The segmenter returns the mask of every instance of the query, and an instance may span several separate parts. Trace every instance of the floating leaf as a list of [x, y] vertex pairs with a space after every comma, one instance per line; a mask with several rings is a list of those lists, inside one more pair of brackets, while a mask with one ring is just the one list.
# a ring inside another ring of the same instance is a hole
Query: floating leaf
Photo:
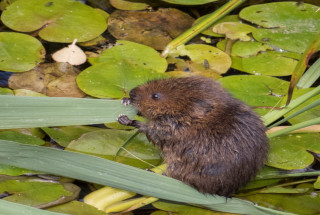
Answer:
[[69, 43], [77, 38], [79, 42], [87, 41], [93, 39], [101, 34], [106, 30], [107, 26], [105, 18], [100, 12], [88, 6], [77, 1], [67, 0], [29, 0], [27, 1], [17, 1], [12, 4], [2, 13], [1, 18], [2, 22], [8, 27], [16, 31], [27, 32], [35, 31], [41, 29], [39, 32], [39, 36], [45, 40], [52, 42], [60, 42]]
[[287, 212], [290, 212], [296, 214], [319, 214], [320, 212], [319, 206], [320, 202], [320, 196], [315, 193], [314, 192], [315, 196], [310, 193], [306, 193], [306, 194], [270, 194], [260, 194], [247, 196], [246, 199], [255, 202], [260, 205], [267, 207], [273, 206], [272, 208]]
[[[74, 199], [80, 191], [80, 188], [75, 185], [69, 183], [63, 184], [58, 183], [54, 183], [50, 181], [41, 180], [37, 178], [34, 178], [20, 177], [20, 179], [11, 179], [8, 177], [2, 177], [0, 180], [0, 193], [9, 192], [10, 196], [2, 198], [5, 200], [32, 206], [38, 206], [48, 204], [56, 205], [55, 204], [70, 201], [70, 198]], [[54, 204], [51, 204], [55, 201], [59, 201]]]
[[226, 37], [232, 40], [249, 41], [253, 39], [247, 35], [253, 32], [255, 28], [249, 25], [243, 23], [235, 22], [224, 22], [214, 26], [212, 29], [213, 32], [220, 34], [225, 34]]
[[288, 170], [305, 168], [313, 163], [314, 159], [313, 155], [308, 152], [307, 150], [317, 153], [320, 153], [320, 144], [319, 146], [320, 138], [320, 134], [316, 133], [310, 133], [306, 134], [303, 133], [299, 134], [292, 134], [284, 135], [276, 137], [270, 139], [270, 150], [267, 165], [274, 167]]
[[78, 87], [76, 83], [76, 79], [78, 72], [76, 68], [71, 65], [67, 63], [48, 63], [46, 64], [42, 64], [35, 68], [27, 72], [15, 74], [11, 75], [8, 82], [10, 88], [15, 89], [27, 89], [50, 96], [59, 97], [84, 97], [85, 95]]
[[52, 55], [52, 58], [57, 62], [67, 62], [72, 65], [80, 65], [86, 62], [86, 58], [87, 59], [85, 54], [82, 50], [82, 49], [75, 45], [75, 44], [77, 40], [75, 39], [72, 44], [67, 47], [63, 48], [64, 49], [59, 50]]
[[217, 1], [218, 0], [162, 0], [162, 1], [174, 4], [185, 5], [200, 5], [209, 3]]
[[97, 58], [92, 58], [88, 60], [94, 65], [81, 72], [77, 78], [77, 82], [80, 89], [91, 96], [102, 98], [121, 98], [127, 95], [130, 90], [138, 85], [142, 84], [149, 80], [166, 77], [164, 73], [167, 66], [166, 60], [160, 56], [158, 52], [147, 46], [127, 41], [118, 41], [118, 45], [112, 48], [106, 50]]
[[[149, 168], [151, 166], [141, 161], [141, 160], [151, 163], [154, 165], [158, 165], [160, 160], [159, 153], [157, 149], [146, 139], [145, 135], [140, 134], [133, 139], [130, 144], [126, 146], [126, 151], [121, 149], [123, 143], [133, 135], [137, 131], [127, 131], [107, 129], [108, 130], [102, 130], [90, 132], [83, 135], [78, 139], [73, 141], [67, 146], [67, 150], [76, 151], [93, 155], [116, 161], [122, 163], [142, 168]], [[115, 156], [120, 149], [120, 152], [118, 156]], [[142, 159], [138, 161], [137, 157], [140, 159]], [[129, 150], [130, 154], [127, 152]]]
[[191, 16], [176, 9], [172, 8], [161, 8], [156, 11], [125, 11], [117, 10], [111, 14], [108, 20], [109, 31], [115, 38], [123, 40], [127, 40], [143, 44], [152, 47], [157, 50], [163, 50], [165, 47], [171, 40], [190, 28], [194, 20]]
[[0, 95], [13, 95], [12, 89], [11, 91], [9, 88], [4, 88], [0, 87]]
[[250, 6], [243, 9], [239, 14], [240, 18], [244, 19], [262, 27], [263, 28], [257, 28], [253, 31], [253, 35], [256, 40], [277, 46], [278, 47], [285, 50], [299, 53], [303, 53], [307, 47], [315, 38], [320, 32], [320, 24], [319, 20], [320, 18], [319, 7], [305, 3], [301, 4], [297, 4], [296, 2], [275, 2], [277, 3], [259, 4]]
[[31, 69], [35, 66], [42, 61], [45, 54], [45, 50], [41, 43], [35, 38], [25, 34], [9, 32], [0, 32], [0, 70], [8, 71], [13, 72], [23, 72]]
[[13, 131], [0, 131], [0, 139], [4, 140], [8, 140], [25, 144], [37, 145], [41, 145], [46, 144], [44, 143], [46, 142], [41, 139], [34, 136], [28, 135], [21, 133]]
[[102, 128], [87, 126], [64, 126], [66, 127], [48, 128], [42, 128], [50, 137], [52, 139], [60, 145], [64, 147], [66, 147], [71, 141], [79, 138], [82, 134], [93, 131], [99, 130]]
[[56, 212], [67, 214], [86, 215], [90, 214], [93, 215], [106, 215], [108, 214], [91, 206], [82, 202], [78, 201], [72, 201], [70, 202], [46, 209], [46, 210]]
[[[289, 120], [288, 121], [292, 124], [296, 124], [320, 117], [320, 106], [318, 106], [296, 116]], [[302, 104], [293, 110], [284, 115], [286, 117], [300, 110], [308, 105], [309, 105], [317, 100], [320, 100], [320, 94], [317, 95], [306, 101]], [[308, 88], [306, 89], [296, 89], [293, 91], [293, 95], [292, 99], [295, 99], [310, 91], [314, 89], [315, 88]], [[287, 97], [281, 102], [281, 105], [284, 105]]]
[[235, 76], [230, 76], [219, 79], [218, 81], [222, 83], [222, 86], [226, 88], [233, 96], [243, 101], [250, 106], [255, 107], [262, 107], [260, 108], [255, 108], [256, 111], [261, 114], [264, 114], [270, 111], [272, 107], [279, 107], [279, 103], [283, 98], [287, 91], [290, 82], [285, 81], [275, 78], [267, 76], [263, 76], [241, 75]]
[[[300, 55], [296, 53], [285, 52], [271, 51], [266, 51], [272, 49], [271, 46], [258, 42], [246, 42], [238, 41], [234, 43], [231, 51], [232, 67], [238, 70], [249, 73], [259, 75], [282, 76], [286, 76], [291, 75], [295, 68], [298, 62]], [[225, 40], [218, 43], [217, 47], [223, 50], [225, 49], [226, 42]]]
[[110, 0], [110, 4], [114, 7], [121, 10], [144, 10], [151, 6], [147, 3], [147, 1], [140, 2], [140, 1], [121, 0]]
[[[206, 76], [219, 75], [225, 73], [230, 68], [231, 64], [231, 59], [227, 54], [220, 50], [214, 47], [208, 45], [200, 44], [194, 44], [190, 45], [185, 45], [187, 46], [182, 45], [178, 47], [175, 51], [170, 54], [171, 57], [187, 56], [192, 60], [186, 63], [190, 65], [188, 67], [192, 72]], [[179, 63], [178, 60], [177, 58], [176, 63]], [[175, 59], [170, 59], [173, 60]]]
[[[158, 209], [165, 211], [166, 211], [166, 214], [192, 214], [211, 215], [215, 215], [218, 213], [213, 211], [201, 208], [183, 204], [173, 203], [166, 202], [162, 201], [158, 201], [154, 203], [151, 204]], [[229, 213], [222, 213], [225, 215], [232, 215]]]

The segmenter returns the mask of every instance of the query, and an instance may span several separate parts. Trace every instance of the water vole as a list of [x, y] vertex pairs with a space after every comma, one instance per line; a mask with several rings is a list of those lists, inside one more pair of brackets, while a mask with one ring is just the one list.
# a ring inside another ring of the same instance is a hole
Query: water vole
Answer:
[[257, 114], [242, 102], [234, 98], [215, 81], [209, 78], [199, 77], [190, 77], [186, 78], [180, 78], [151, 81], [130, 91], [130, 98], [124, 98], [124, 102], [130, 103], [148, 120], [147, 124], [131, 119], [124, 115], [119, 116], [118, 120], [121, 124], [134, 126], [146, 134], [147, 138], [163, 151], [164, 159], [167, 164], [167, 175], [192, 186], [202, 193], [216, 194], [229, 197], [252, 179], [263, 166], [267, 156], [268, 148], [268, 140], [265, 133], [265, 127]]

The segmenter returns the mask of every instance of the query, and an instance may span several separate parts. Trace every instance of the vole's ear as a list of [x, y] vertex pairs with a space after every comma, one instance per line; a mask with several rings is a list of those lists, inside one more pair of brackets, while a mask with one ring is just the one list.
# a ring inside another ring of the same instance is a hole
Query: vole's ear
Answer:
[[204, 117], [212, 111], [214, 110], [214, 106], [210, 100], [195, 98], [190, 98], [190, 102], [191, 101], [193, 105], [192, 108], [192, 112], [191, 114], [198, 118], [200, 118]]

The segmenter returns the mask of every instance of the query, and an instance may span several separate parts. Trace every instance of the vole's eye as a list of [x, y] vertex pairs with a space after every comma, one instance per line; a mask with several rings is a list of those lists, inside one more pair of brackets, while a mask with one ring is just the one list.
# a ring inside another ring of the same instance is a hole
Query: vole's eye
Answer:
[[156, 93], [155, 93], [153, 94], [152, 95], [152, 99], [156, 100], [160, 99], [160, 95]]

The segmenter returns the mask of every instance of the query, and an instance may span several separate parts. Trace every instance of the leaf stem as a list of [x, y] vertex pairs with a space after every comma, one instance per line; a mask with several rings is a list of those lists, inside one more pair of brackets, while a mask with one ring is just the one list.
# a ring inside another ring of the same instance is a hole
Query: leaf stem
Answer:
[[174, 49], [180, 45], [184, 44], [200, 33], [207, 28], [227, 14], [244, 2], [247, 0], [231, 0], [222, 6], [200, 22], [189, 29], [180, 35], [169, 43], [164, 50], [161, 55], [164, 57], [168, 56], [169, 53]]

